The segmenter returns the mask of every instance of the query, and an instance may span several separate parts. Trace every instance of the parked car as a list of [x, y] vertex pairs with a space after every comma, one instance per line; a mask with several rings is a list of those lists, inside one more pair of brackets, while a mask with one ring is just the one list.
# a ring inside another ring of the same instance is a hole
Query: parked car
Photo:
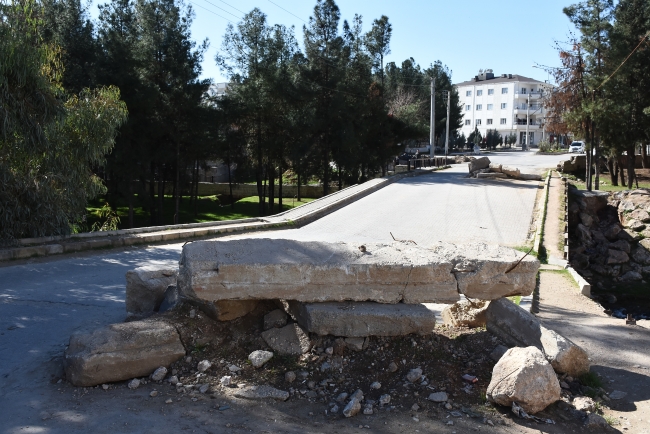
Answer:
[[569, 147], [569, 152], [574, 153], [584, 153], [585, 151], [585, 145], [583, 141], [573, 141]]

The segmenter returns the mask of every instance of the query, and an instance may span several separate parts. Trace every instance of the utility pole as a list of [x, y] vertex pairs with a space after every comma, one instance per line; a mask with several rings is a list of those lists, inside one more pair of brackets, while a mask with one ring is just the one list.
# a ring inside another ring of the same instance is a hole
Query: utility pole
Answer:
[[446, 128], [446, 132], [445, 153], [445, 161], [444, 165], [448, 164], [447, 163], [447, 158], [449, 146], [449, 125], [450, 119], [449, 121], [450, 113], [450, 106], [451, 92], [447, 90], [447, 107]]
[[527, 106], [526, 127], [526, 135], [525, 142], [526, 150], [530, 149], [529, 148], [529, 125], [530, 121], [529, 117], [530, 103], [530, 93], [528, 93], [527, 102]]
[[435, 156], [435, 145], [434, 141], [435, 137], [435, 78], [431, 78], [431, 99], [430, 122], [430, 156], [433, 157]]

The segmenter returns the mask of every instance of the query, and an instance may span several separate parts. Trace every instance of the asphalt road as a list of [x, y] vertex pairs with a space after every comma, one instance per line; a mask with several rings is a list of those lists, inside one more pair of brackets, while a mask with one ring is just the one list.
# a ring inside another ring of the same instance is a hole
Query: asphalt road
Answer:
[[[82, 255], [36, 259], [0, 267], [0, 406], [3, 416], [0, 433], [27, 432], [62, 432], [45, 427], [41, 415], [44, 407], [57, 400], [57, 393], [47, 381], [60, 375], [60, 357], [71, 333], [78, 328], [94, 327], [124, 320], [125, 272], [143, 264], [173, 265], [177, 262], [182, 243], [168, 245], [89, 253]], [[538, 186], [535, 182], [469, 180], [463, 177], [467, 170], [465, 164], [446, 171], [402, 180], [300, 229], [271, 232], [248, 236], [288, 237], [304, 240], [390, 241], [390, 231], [396, 238], [413, 240], [424, 245], [438, 240], [459, 242], [480, 241], [510, 245], [524, 244], [527, 236]], [[530, 153], [514, 152], [489, 155], [493, 161], [522, 168], [523, 172], [540, 171], [557, 163], [559, 157], [535, 156]]]

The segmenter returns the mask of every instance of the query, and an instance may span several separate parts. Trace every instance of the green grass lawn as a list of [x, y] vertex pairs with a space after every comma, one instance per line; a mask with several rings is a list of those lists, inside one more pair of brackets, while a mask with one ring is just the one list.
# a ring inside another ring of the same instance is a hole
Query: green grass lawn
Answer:
[[[258, 208], [259, 200], [257, 196], [244, 198], [236, 202], [233, 207], [221, 203], [217, 196], [206, 196], [198, 198], [196, 218], [194, 214], [194, 203], [190, 204], [189, 197], [185, 196], [181, 200], [179, 222], [181, 224], [240, 219], [258, 217]], [[98, 212], [105, 202], [102, 198], [90, 202], [87, 208], [88, 212], [87, 222], [85, 230], [90, 230], [93, 224], [100, 220]], [[151, 226], [149, 214], [142, 206], [134, 207], [134, 227], [140, 227]], [[173, 224], [173, 216], [175, 209], [175, 204], [172, 196], [165, 196], [163, 205], [164, 215], [163, 225]], [[303, 198], [301, 202], [291, 198], [283, 198], [282, 212], [315, 200], [310, 198]], [[121, 229], [128, 227], [128, 205], [119, 203], [116, 210], [121, 220], [119, 227]], [[277, 207], [278, 200], [276, 197], [274, 213], [280, 212]]]

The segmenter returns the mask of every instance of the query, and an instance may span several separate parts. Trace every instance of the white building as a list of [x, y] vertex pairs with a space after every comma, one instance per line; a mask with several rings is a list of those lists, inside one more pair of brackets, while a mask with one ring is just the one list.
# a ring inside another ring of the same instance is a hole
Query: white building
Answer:
[[526, 143], [526, 131], [528, 127], [530, 144], [535, 145], [544, 138], [544, 121], [545, 111], [542, 104], [543, 95], [551, 89], [550, 84], [530, 78], [512, 74], [503, 74], [496, 77], [491, 70], [487, 68], [469, 81], [456, 84], [464, 116], [461, 132], [467, 137], [477, 128], [484, 138], [488, 129], [496, 129], [504, 138], [508, 135], [515, 133], [517, 137], [517, 144]]

